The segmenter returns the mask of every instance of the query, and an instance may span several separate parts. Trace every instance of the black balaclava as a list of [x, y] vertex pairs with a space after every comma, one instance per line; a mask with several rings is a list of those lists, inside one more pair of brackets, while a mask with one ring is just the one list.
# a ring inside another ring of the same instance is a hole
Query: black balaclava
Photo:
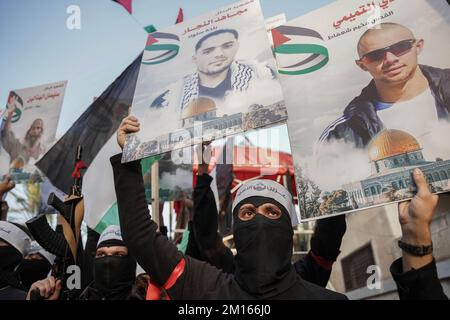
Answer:
[[0, 271], [5, 272], [12, 272], [20, 263], [22, 259], [22, 254], [14, 247], [10, 245], [6, 245], [8, 246], [0, 246]]
[[15, 268], [19, 265], [22, 259], [22, 254], [14, 247], [10, 245], [5, 246], [0, 246], [0, 288], [7, 286], [12, 286], [16, 288], [24, 289], [21, 285], [14, 272]]
[[50, 263], [47, 259], [43, 258], [44, 259], [23, 259], [16, 271], [19, 279], [25, 288], [29, 289], [34, 282], [44, 279], [47, 277], [52, 267]]
[[[293, 246], [293, 231], [290, 216], [286, 209], [279, 203], [273, 199], [264, 197], [256, 196], [247, 198], [240, 202], [235, 208], [233, 212], [234, 222], [234, 240], [236, 245], [237, 253], [235, 260], [236, 269], [235, 272], [235, 279], [245, 291], [259, 298], [269, 298], [277, 295], [289, 289], [295, 282], [296, 275], [291, 262]], [[254, 218], [248, 221], [243, 221], [238, 218], [239, 208], [245, 203], [249, 203], [257, 207], [265, 203], [274, 203], [282, 212], [281, 218], [274, 220], [270, 219], [260, 214], [256, 214]]]
[[[100, 295], [109, 299], [120, 299], [125, 297], [130, 294], [132, 285], [134, 284], [136, 276], [136, 261], [129, 255], [125, 256], [112, 256], [96, 257], [94, 260], [94, 280], [95, 288], [99, 291]], [[123, 241], [113, 239], [102, 242], [98, 248], [102, 247], [117, 246], [124, 246]]]

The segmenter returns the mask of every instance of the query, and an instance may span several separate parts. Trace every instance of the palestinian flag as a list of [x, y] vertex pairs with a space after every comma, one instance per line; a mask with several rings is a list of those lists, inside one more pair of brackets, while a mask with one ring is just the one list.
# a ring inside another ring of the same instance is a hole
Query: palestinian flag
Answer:
[[122, 5], [131, 15], [132, 13], [132, 0], [113, 0], [113, 1], [118, 3]]
[[183, 10], [184, 9], [180, 8], [178, 14], [175, 24], [177, 24], [182, 23], [184, 19]]
[[115, 134], [123, 118], [127, 115], [132, 102], [142, 58], [141, 53], [125, 70], [87, 109], [64, 135], [46, 154], [36, 165], [49, 179], [53, 185], [63, 192], [68, 192], [73, 182], [72, 174], [74, 167], [75, 152], [78, 145], [83, 146], [82, 160], [88, 167], [83, 179], [83, 191], [85, 203], [85, 220], [89, 227], [100, 233], [110, 224], [118, 224], [118, 217], [112, 169], [108, 159], [113, 155], [121, 152], [117, 144]]
[[311, 29], [285, 25], [272, 29], [272, 36], [274, 44], [274, 49], [280, 74], [291, 75], [302, 75], [317, 71], [325, 66], [329, 60], [329, 53], [322, 36], [316, 31]]

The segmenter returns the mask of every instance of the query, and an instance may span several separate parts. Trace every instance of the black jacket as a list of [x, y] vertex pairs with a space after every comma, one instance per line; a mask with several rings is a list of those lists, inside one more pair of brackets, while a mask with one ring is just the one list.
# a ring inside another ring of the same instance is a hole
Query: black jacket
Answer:
[[[190, 229], [189, 240], [186, 254], [199, 260], [205, 261], [227, 273], [234, 273], [234, 257], [230, 249], [224, 245], [222, 238], [217, 231], [218, 227], [218, 216], [215, 198], [210, 186], [213, 178], [206, 174], [197, 176], [197, 182], [194, 192], [194, 217], [192, 222], [189, 227]], [[331, 265], [337, 258], [344, 233], [346, 229], [345, 216], [341, 215], [327, 219], [323, 219], [318, 221], [315, 234], [311, 240], [311, 244], [312, 250], [304, 257], [293, 264], [296, 271], [302, 279], [320, 286], [325, 287], [327, 284], [331, 274]]]
[[124, 288], [115, 292], [111, 292], [107, 295], [102, 294], [96, 287], [93, 281], [89, 286], [87, 286], [83, 292], [82, 292], [77, 300], [133, 300], [132, 291], [132, 286], [128, 287], [129, 288]]
[[429, 264], [417, 270], [413, 269], [403, 274], [402, 265], [402, 258], [398, 258], [390, 267], [390, 271], [396, 284], [400, 300], [448, 300], [448, 297], [445, 295], [437, 274], [436, 264], [434, 260]]
[[[205, 262], [197, 260], [179, 252], [176, 246], [157, 231], [157, 225], [151, 219], [146, 201], [141, 170], [139, 161], [121, 164], [121, 154], [111, 158], [114, 173], [115, 185], [120, 222], [123, 239], [129, 249], [130, 253], [148, 274], [154, 283], [164, 288], [171, 299], [256, 299], [257, 297], [250, 295], [239, 286], [232, 274], [227, 274]], [[305, 281], [296, 275], [291, 287], [274, 297], [274, 299], [346, 299], [344, 295], [331, 291]]]
[[0, 271], [0, 300], [25, 300], [27, 293], [26, 289], [21, 283], [18, 279], [15, 273], [9, 272], [4, 272]]
[[23, 290], [7, 285], [4, 286], [0, 284], [0, 301], [3, 300], [25, 300], [27, 295], [27, 292]]
[[[367, 87], [364, 88], [359, 96], [352, 100], [345, 109], [342, 117], [329, 126], [321, 135], [320, 141], [344, 140], [345, 142], [354, 144], [356, 148], [364, 148], [376, 134], [383, 130], [384, 126], [377, 114], [375, 106], [377, 101], [379, 101], [378, 95], [374, 80], [372, 80]], [[432, 93], [435, 99], [436, 110], [438, 118], [450, 120], [450, 69], [441, 69], [423, 65], [419, 66], [428, 81]]]

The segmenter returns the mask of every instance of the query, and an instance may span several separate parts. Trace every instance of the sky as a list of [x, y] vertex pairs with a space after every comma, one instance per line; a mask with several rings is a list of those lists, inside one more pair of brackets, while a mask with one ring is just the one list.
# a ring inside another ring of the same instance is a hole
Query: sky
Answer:
[[[139, 54], [143, 50], [147, 37], [143, 27], [152, 24], [159, 30], [175, 23], [179, 8], [183, 8], [185, 21], [234, 2], [229, 0], [190, 1], [174, 0], [159, 1], [149, 0], [133, 0], [133, 13], [131, 17], [126, 10], [118, 4], [110, 0], [18, 0], [12, 1], [0, 0], [0, 105], [5, 106], [9, 91], [68, 79], [67, 88], [57, 131], [57, 138], [63, 134], [92, 102], [94, 97], [99, 96]], [[282, 13], [286, 14], [288, 21], [332, 2], [331, 0], [261, 0], [262, 11], [266, 18]], [[66, 11], [72, 5], [78, 6], [81, 14], [80, 29], [69, 30], [65, 24], [71, 14]]]

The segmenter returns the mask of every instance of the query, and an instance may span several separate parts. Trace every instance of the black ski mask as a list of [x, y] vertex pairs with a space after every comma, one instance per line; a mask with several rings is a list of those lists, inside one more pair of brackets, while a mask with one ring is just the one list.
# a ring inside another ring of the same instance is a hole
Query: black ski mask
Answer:
[[[293, 246], [293, 231], [291, 221], [289, 214], [285, 208], [273, 199], [264, 197], [249, 197], [238, 204], [233, 212], [234, 222], [234, 240], [236, 245], [237, 253], [235, 261], [236, 265], [235, 277], [240, 286], [249, 293], [259, 298], [269, 298], [285, 291], [291, 287], [295, 282], [296, 275], [291, 262]], [[271, 203], [276, 205], [282, 212], [281, 218], [274, 220], [266, 217], [260, 214], [256, 214], [254, 218], [248, 221], [243, 221], [238, 218], [239, 208], [245, 203], [250, 203], [257, 207], [265, 203]]]
[[127, 256], [107, 256], [95, 258], [94, 263], [94, 278], [95, 288], [104, 296], [114, 298], [114, 296], [119, 295], [124, 291], [129, 291], [134, 283], [136, 276], [136, 261], [129, 255]]
[[41, 280], [46, 278], [49, 273], [51, 269], [51, 264], [45, 259], [23, 259], [16, 271], [19, 279], [25, 288], [29, 289], [34, 282]]
[[0, 271], [8, 272], [12, 272], [21, 261], [22, 259], [22, 255], [17, 249], [10, 245], [6, 245], [8, 246], [0, 246]]
[[6, 285], [7, 285], [24, 290], [24, 289], [17, 277], [14, 271], [17, 266], [21, 262], [22, 254], [17, 249], [10, 245], [6, 246], [0, 246], [0, 289]]

